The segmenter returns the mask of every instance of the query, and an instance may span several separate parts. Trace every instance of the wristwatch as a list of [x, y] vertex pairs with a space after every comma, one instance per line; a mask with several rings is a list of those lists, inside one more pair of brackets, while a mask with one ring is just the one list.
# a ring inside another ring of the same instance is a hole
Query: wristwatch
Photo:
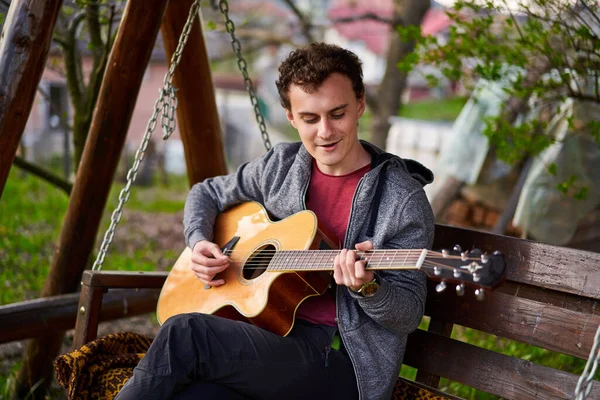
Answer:
[[363, 297], [370, 297], [374, 295], [380, 286], [377, 280], [377, 277], [373, 277], [375, 278], [371, 281], [364, 284], [356, 291], [349, 289], [356, 293], [361, 295]]

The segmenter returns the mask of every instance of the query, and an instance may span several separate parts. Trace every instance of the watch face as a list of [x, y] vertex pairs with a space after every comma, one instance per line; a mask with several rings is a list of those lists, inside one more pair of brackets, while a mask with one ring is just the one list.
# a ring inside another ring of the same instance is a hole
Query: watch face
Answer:
[[362, 293], [364, 297], [369, 297], [375, 294], [379, 287], [379, 284], [375, 282], [371, 282], [365, 286], [361, 292]]

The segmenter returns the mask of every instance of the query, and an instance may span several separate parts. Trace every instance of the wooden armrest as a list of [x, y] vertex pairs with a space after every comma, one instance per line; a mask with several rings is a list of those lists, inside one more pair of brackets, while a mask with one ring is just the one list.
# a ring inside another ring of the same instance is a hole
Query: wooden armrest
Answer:
[[[82, 288], [80, 296], [73, 344], [75, 349], [96, 338], [104, 292], [108, 289], [116, 288], [129, 289], [145, 288], [152, 289], [161, 289], [168, 275], [168, 272], [142, 272], [120, 271], [96, 271], [86, 270], [83, 274], [81, 282]], [[148, 297], [152, 308], [155, 308], [157, 297]], [[141, 307], [139, 311], [149, 311], [148, 307]]]
[[81, 283], [92, 287], [103, 288], [162, 288], [163, 285], [168, 275], [168, 272], [114, 271], [96, 271], [86, 270], [83, 274]]

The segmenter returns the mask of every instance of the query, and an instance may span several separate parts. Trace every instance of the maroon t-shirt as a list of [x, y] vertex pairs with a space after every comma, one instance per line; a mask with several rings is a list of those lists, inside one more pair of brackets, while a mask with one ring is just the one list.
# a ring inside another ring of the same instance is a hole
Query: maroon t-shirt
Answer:
[[[346, 175], [338, 176], [329, 175], [320, 171], [313, 159], [312, 175], [307, 194], [307, 209], [312, 210], [317, 216], [319, 223], [336, 235], [340, 243], [344, 242], [347, 227], [351, 209], [352, 200], [359, 181], [370, 169], [370, 164]], [[336, 314], [334, 294], [330, 290], [321, 296], [310, 297], [303, 302], [297, 310], [296, 317], [317, 324], [336, 326], [335, 320]]]

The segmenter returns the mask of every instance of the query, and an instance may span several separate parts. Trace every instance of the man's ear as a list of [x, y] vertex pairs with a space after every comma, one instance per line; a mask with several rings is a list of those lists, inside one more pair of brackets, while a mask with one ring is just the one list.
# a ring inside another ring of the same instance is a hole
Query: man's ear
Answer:
[[286, 116], [288, 120], [291, 124], [293, 127], [297, 129], [295, 120], [294, 119], [293, 112], [292, 114], [291, 110], [286, 109]]
[[357, 118], [358, 119], [362, 116], [366, 108], [366, 98], [364, 94], [362, 97], [358, 99]]

